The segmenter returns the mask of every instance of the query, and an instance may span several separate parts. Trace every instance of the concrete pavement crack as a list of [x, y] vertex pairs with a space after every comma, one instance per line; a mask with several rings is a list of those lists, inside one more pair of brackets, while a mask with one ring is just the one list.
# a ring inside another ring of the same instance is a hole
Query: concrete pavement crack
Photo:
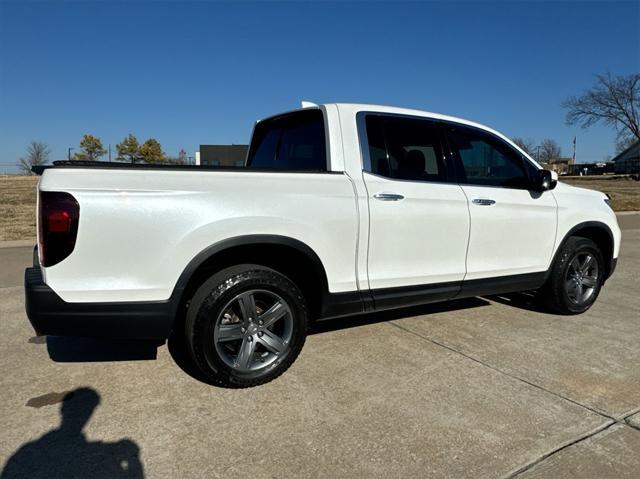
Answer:
[[505, 479], [512, 479], [522, 474], [554, 455], [563, 450], [575, 445], [588, 439], [608, 429], [618, 422], [615, 421], [611, 421], [571, 441], [551, 450], [532, 461], [524, 465], [505, 476]]
[[512, 479], [559, 452], [567, 448], [583, 441], [607, 429], [615, 424], [619, 424], [639, 430], [640, 429], [629, 423], [627, 419], [640, 411], [640, 408], [636, 408], [623, 414], [616, 418], [555, 392], [489, 364], [443, 343], [408, 329], [392, 321], [387, 323], [405, 332], [462, 356], [485, 367], [535, 388], [585, 409], [604, 418], [607, 422], [593, 430], [571, 441], [551, 450], [532, 461], [522, 466], [506, 476], [505, 479]]
[[620, 422], [626, 425], [627, 426], [639, 431], [640, 431], [640, 426], [635, 424], [632, 424], [629, 420], [631, 417], [639, 413], [640, 413], [640, 408], [639, 408], [627, 413], [621, 418]]
[[438, 341], [410, 330], [393, 322], [388, 322], [393, 326], [415, 336], [428, 341], [438, 346], [458, 354], [492, 370], [533, 387], [583, 408], [589, 411], [614, 422], [620, 422], [620, 420], [601, 411], [581, 403], [556, 392], [547, 389], [541, 386], [516, 375], [512, 374], [483, 361], [476, 358], [454, 348]]

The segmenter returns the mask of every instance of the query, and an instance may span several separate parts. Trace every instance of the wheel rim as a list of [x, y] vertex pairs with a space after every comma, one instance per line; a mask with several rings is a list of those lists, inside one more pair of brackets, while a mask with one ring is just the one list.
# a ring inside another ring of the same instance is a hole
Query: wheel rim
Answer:
[[577, 305], [583, 305], [591, 299], [598, 285], [599, 277], [599, 269], [598, 262], [595, 256], [591, 253], [583, 252], [575, 255], [569, 265], [565, 279], [565, 289], [568, 297], [571, 302]]
[[280, 296], [273, 292], [259, 289], [253, 289], [237, 295], [224, 306], [216, 320], [213, 339], [216, 350], [220, 358], [230, 367], [239, 372], [251, 372], [266, 368], [283, 355], [289, 348], [293, 332], [293, 319], [291, 309], [287, 302]]

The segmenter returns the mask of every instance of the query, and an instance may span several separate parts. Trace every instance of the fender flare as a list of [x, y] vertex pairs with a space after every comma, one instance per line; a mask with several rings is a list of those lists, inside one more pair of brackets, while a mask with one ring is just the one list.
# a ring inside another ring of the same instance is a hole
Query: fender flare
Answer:
[[253, 245], [257, 246], [264, 245], [277, 245], [290, 247], [295, 249], [306, 256], [314, 266], [315, 272], [321, 280], [324, 291], [328, 291], [328, 279], [323, 265], [318, 255], [311, 247], [299, 240], [286, 236], [266, 234], [251, 234], [229, 238], [213, 244], [207, 247], [194, 256], [183, 270], [177, 281], [171, 296], [171, 300], [176, 310], [192, 276], [203, 263], [215, 255], [223, 251], [236, 247]]
[[[609, 239], [613, 250], [614, 244], [614, 239], [612, 231], [607, 224], [599, 221], [587, 221], [579, 223], [571, 228], [564, 236], [560, 242], [553, 255], [553, 257], [545, 276], [545, 283], [548, 278], [560, 252], [570, 237], [574, 236], [577, 231], [586, 228], [596, 228], [607, 233]], [[606, 278], [608, 278], [613, 271], [613, 257], [609, 258], [605, 257], [605, 266], [607, 270]]]

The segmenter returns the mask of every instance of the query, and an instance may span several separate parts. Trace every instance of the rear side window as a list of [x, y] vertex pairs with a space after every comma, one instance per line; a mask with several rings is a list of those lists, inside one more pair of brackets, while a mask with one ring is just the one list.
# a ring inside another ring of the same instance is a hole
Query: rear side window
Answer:
[[370, 172], [390, 178], [413, 181], [447, 182], [447, 176], [440, 145], [438, 126], [435, 122], [423, 119], [373, 115], [367, 115], [366, 124], [370, 162]]
[[325, 132], [323, 115], [320, 110], [314, 109], [287, 114], [260, 122], [256, 125], [247, 161], [247, 168], [295, 171], [299, 170], [326, 171], [327, 167]]
[[459, 183], [478, 185], [517, 188], [528, 188], [530, 183], [526, 166], [522, 156], [499, 139], [488, 133], [472, 128], [456, 125], [447, 128], [449, 140], [455, 153], [460, 176]]

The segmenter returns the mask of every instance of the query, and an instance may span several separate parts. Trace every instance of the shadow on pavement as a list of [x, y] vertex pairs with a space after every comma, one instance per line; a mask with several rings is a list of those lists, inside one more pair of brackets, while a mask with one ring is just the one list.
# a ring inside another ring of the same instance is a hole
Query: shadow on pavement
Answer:
[[154, 360], [157, 356], [157, 348], [163, 342], [153, 341], [106, 339], [100, 339], [71, 337], [47, 336], [46, 341], [48, 353], [51, 359], [56, 362], [90, 362], [113, 361]]
[[[182, 371], [194, 379], [206, 384], [214, 386], [218, 386], [217, 384], [207, 378], [200, 370], [191, 357], [187, 347], [185, 333], [177, 333], [174, 331], [169, 338], [167, 342], [168, 351], [176, 364]], [[178, 331], [184, 331], [181, 327]]]
[[2, 479], [25, 477], [34, 478], [71, 477], [104, 478], [144, 478], [143, 467], [139, 457], [139, 447], [131, 440], [125, 439], [112, 443], [97, 441], [88, 441], [82, 431], [100, 402], [100, 395], [92, 388], [80, 388], [58, 397], [55, 392], [31, 400], [26, 404], [33, 407], [42, 407], [61, 400], [61, 423], [59, 427], [48, 432], [36, 440], [23, 445], [8, 459], [0, 475]]
[[[400, 309], [380, 312], [361, 314], [360, 315], [315, 322], [310, 326], [308, 334], [310, 335], [351, 328], [415, 316], [480, 307], [490, 305], [488, 301], [478, 298], [464, 299]], [[187, 349], [184, 334], [178, 333], [171, 336], [168, 341], [168, 349], [174, 361], [182, 371], [198, 381], [211, 385], [217, 386], [204, 376], [191, 358]], [[184, 331], [179, 326], [175, 331]]]
[[361, 314], [360, 315], [319, 321], [311, 325], [309, 334], [318, 334], [383, 322], [396, 320], [415, 316], [419, 316], [486, 306], [490, 305], [489, 301], [480, 298], [475, 297], [429, 304], [393, 310]]
[[524, 291], [526, 292], [521, 292], [497, 295], [487, 296], [487, 298], [498, 303], [510, 306], [517, 308], [540, 313], [553, 314], [545, 309], [536, 299], [536, 293], [532, 291]]
[[[133, 340], [116, 340], [47, 336], [46, 341], [49, 355], [55, 362], [84, 362], [146, 360], [156, 359], [157, 349], [162, 343], [157, 342]], [[309, 329], [309, 335], [319, 334], [405, 318], [487, 306], [492, 304], [484, 298], [474, 297], [393, 310], [361, 314], [348, 317], [319, 321], [312, 324]], [[184, 328], [179, 324], [167, 342], [168, 350], [174, 361], [183, 372], [195, 379], [206, 384], [215, 385], [215, 383], [208, 379], [193, 362], [187, 350], [183, 332]], [[519, 308], [535, 311], [540, 311], [533, 301], [533, 295], [529, 293], [516, 293], [489, 297], [491, 300]]]

